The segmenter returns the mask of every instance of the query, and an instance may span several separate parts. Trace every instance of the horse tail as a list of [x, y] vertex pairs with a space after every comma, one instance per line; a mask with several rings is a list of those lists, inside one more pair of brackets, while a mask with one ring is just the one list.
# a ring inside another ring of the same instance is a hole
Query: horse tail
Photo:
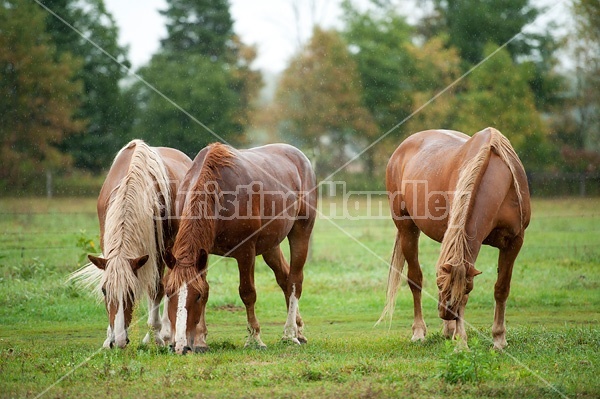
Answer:
[[391, 322], [395, 306], [396, 297], [401, 281], [401, 277], [405, 262], [405, 258], [401, 248], [401, 240], [399, 232], [396, 236], [396, 238], [391, 261], [388, 275], [388, 279], [386, 299], [386, 303], [381, 315], [376, 324], [377, 325], [386, 318]]
[[518, 176], [517, 167], [524, 175], [524, 168], [520, 159], [508, 139], [496, 129], [492, 128], [487, 128], [492, 131], [492, 135], [490, 145], [494, 151], [508, 167], [511, 173], [518, 200], [520, 212], [521, 227], [523, 227], [525, 223], [525, 218], [523, 204], [522, 188], [517, 177]]
[[[486, 169], [491, 155], [491, 140], [481, 147], [475, 156], [465, 163], [460, 172], [449, 214], [448, 226], [443, 238], [439, 257], [436, 266], [437, 282], [441, 291], [450, 291], [450, 306], [462, 300], [466, 287], [466, 259], [470, 254], [469, 240], [473, 238], [468, 235], [466, 227], [476, 188]], [[449, 273], [438, 273], [444, 265], [448, 265], [452, 267]]]

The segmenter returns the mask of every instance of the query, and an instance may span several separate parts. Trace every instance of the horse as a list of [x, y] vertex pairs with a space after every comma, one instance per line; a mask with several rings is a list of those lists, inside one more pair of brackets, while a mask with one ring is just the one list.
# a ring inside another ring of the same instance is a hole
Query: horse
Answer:
[[[87, 255], [90, 263], [70, 275], [70, 279], [92, 288], [98, 293], [102, 292], [109, 320], [104, 348], [124, 348], [129, 342], [127, 330], [131, 322], [135, 302], [143, 293], [147, 294], [149, 307], [148, 324], [154, 333], [156, 343], [162, 345], [170, 336], [167, 312], [163, 311], [163, 319], [159, 319], [159, 306], [164, 294], [162, 281], [164, 270], [164, 254], [168, 246], [172, 245], [178, 228], [178, 221], [173, 215], [175, 196], [180, 182], [191, 165], [191, 158], [176, 149], [161, 147], [151, 147], [141, 140], [133, 140], [118, 152], [103, 184], [97, 202], [97, 211], [100, 228], [100, 244], [103, 256]], [[149, 332], [144, 339], [147, 344], [151, 338]]]
[[[208, 351], [205, 312], [210, 288], [206, 279], [209, 253], [236, 259], [239, 273], [239, 294], [246, 308], [248, 331], [245, 347], [267, 348], [260, 336], [260, 325], [255, 313], [256, 292], [254, 279], [255, 259], [260, 254], [274, 273], [277, 283], [283, 292], [288, 312], [283, 338], [298, 344], [307, 342], [298, 303], [302, 293], [303, 269], [307, 256], [310, 238], [316, 216], [317, 199], [315, 174], [307, 157], [296, 148], [285, 144], [273, 144], [245, 150], [236, 150], [224, 144], [214, 143], [201, 150], [195, 158], [179, 189], [177, 200], [180, 225], [168, 264], [171, 269], [166, 279], [166, 293], [170, 298], [168, 310], [172, 331], [171, 346], [177, 354]], [[279, 246], [287, 236], [291, 252], [289, 265]]]
[[413, 297], [414, 316], [412, 341], [425, 340], [426, 325], [422, 315], [421, 302], [422, 273], [418, 257], [418, 243], [420, 232], [441, 243], [440, 255], [436, 264], [436, 283], [438, 287], [438, 315], [444, 321], [443, 334], [448, 338], [455, 338], [466, 347], [467, 339], [464, 323], [465, 309], [475, 276], [481, 273], [474, 267], [482, 243], [499, 249], [498, 275], [494, 290], [495, 307], [492, 331], [494, 349], [506, 348], [505, 312], [514, 263], [523, 243], [525, 230], [529, 224], [531, 213], [529, 189], [523, 165], [507, 138], [494, 128], [488, 127], [470, 137], [460, 132], [444, 130], [428, 130], [413, 134], [400, 144], [389, 160], [386, 171], [386, 185], [391, 213], [397, 232], [388, 277], [386, 303], [379, 322], [387, 316], [391, 319], [404, 264], [408, 264], [407, 280]]

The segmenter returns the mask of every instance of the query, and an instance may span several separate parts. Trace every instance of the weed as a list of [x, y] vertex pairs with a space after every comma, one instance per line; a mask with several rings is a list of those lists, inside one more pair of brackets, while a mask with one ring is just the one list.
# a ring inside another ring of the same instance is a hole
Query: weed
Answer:
[[454, 384], [461, 383], [479, 383], [490, 377], [498, 366], [497, 352], [491, 349], [484, 349], [476, 337], [469, 341], [470, 349], [458, 349], [456, 342], [450, 341], [446, 341], [445, 346], [445, 353], [443, 357], [440, 376], [447, 382]]
[[93, 239], [88, 236], [85, 229], [81, 229], [77, 238], [76, 245], [82, 252], [79, 256], [78, 261], [79, 265], [86, 263], [87, 255], [91, 253], [93, 254], [98, 252], [98, 248], [96, 244]]

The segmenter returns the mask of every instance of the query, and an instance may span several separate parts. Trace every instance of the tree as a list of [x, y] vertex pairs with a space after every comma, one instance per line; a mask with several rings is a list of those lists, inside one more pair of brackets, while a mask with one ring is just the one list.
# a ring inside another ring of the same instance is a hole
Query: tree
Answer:
[[560, 77], [552, 73], [555, 63], [554, 54], [559, 44], [551, 32], [556, 26], [550, 22], [543, 32], [523, 31], [526, 26], [536, 20], [543, 10], [537, 8], [528, 0], [431, 0], [434, 6], [434, 14], [423, 20], [419, 30], [428, 38], [444, 34], [448, 36], [448, 46], [457, 48], [461, 57], [465, 62], [463, 72], [484, 58], [484, 46], [489, 42], [501, 45], [508, 43], [506, 47], [513, 61], [520, 63], [528, 63], [531, 71], [529, 84], [535, 95], [536, 106], [540, 109], [547, 109], [561, 101], [557, 94], [562, 82]]
[[600, 30], [600, 2], [591, 0], [574, 0], [573, 5], [573, 10], [576, 20], [576, 33], [573, 38], [576, 83], [575, 88], [575, 108], [576, 114], [574, 120], [575, 130], [580, 137], [581, 146], [596, 151], [600, 151]]
[[167, 0], [168, 8], [160, 13], [167, 18], [167, 38], [161, 41], [162, 48], [168, 52], [178, 54], [183, 52], [199, 54], [207, 57], [213, 61], [232, 61], [228, 57], [228, 48], [234, 35], [233, 26], [233, 21], [229, 13], [229, 0]]
[[[550, 149], [540, 115], [535, 106], [534, 96], [528, 84], [529, 77], [526, 70], [513, 63], [508, 52], [504, 49], [499, 51], [478, 68], [468, 77], [467, 90], [458, 96], [458, 108], [455, 112], [456, 118], [452, 125], [454, 129], [472, 134], [489, 126], [497, 128], [509, 139], [522, 160], [527, 170], [539, 169], [549, 162], [550, 154]], [[486, 55], [490, 54], [497, 49], [497, 45], [487, 44], [484, 50]]]
[[7, 0], [0, 4], [0, 49], [0, 67], [2, 74], [0, 81], [0, 135], [0, 178], [5, 188], [9, 185], [14, 189], [26, 185], [28, 180], [47, 169], [69, 168], [70, 158], [58, 150], [57, 146], [65, 137], [85, 127], [83, 121], [74, 119], [82, 87], [80, 82], [72, 80], [81, 65], [68, 54], [58, 56], [45, 30], [45, 15], [36, 4], [21, 0]]
[[380, 130], [384, 132], [390, 129], [412, 112], [412, 97], [408, 94], [412, 89], [411, 75], [414, 70], [414, 63], [407, 48], [411, 47], [411, 38], [412, 30], [405, 20], [393, 10], [381, 5], [377, 8], [368, 10], [363, 12], [356, 9], [350, 1], [346, 0], [342, 3], [345, 26], [343, 34], [355, 61], [362, 85], [363, 96], [365, 105], [372, 115]]
[[[348, 158], [348, 152], [357, 151], [368, 145], [377, 132], [377, 128], [369, 112], [362, 103], [361, 86], [356, 64], [351, 57], [346, 44], [337, 32], [323, 30], [316, 27], [310, 41], [292, 60], [284, 72], [276, 94], [276, 101], [280, 106], [279, 121], [282, 135], [299, 146], [310, 150], [316, 163], [317, 173], [322, 176], [343, 164]], [[373, 174], [372, 158], [366, 158], [367, 173]]]
[[[262, 84], [260, 73], [251, 69], [251, 64], [256, 56], [256, 50], [242, 43], [233, 32], [233, 25], [227, 0], [168, 0], [168, 10], [162, 12], [167, 18], [168, 37], [161, 42], [161, 49], [139, 73], [144, 79], [169, 98], [170, 102], [142, 83], [137, 83], [132, 90], [138, 104], [138, 110], [134, 124], [134, 133], [139, 137], [146, 138], [155, 145], [167, 145], [178, 147], [192, 157], [204, 146], [221, 138], [234, 145], [245, 143], [243, 132], [248, 125], [255, 98]], [[190, 115], [207, 127], [202, 126], [192, 119]]]
[[549, 34], [522, 33], [523, 27], [535, 20], [540, 13], [539, 9], [530, 4], [530, 0], [432, 0], [434, 5], [435, 13], [423, 22], [429, 26], [429, 34], [436, 35], [445, 31], [449, 36], [449, 45], [457, 48], [462, 58], [470, 64], [476, 64], [484, 58], [484, 46], [489, 42], [504, 44], [520, 33], [522, 34], [509, 43], [507, 48], [513, 60], [523, 56], [531, 56], [541, 44], [540, 40], [551, 40]]
[[[236, 94], [230, 87], [230, 77], [223, 69], [221, 65], [199, 55], [188, 55], [177, 61], [163, 54], [157, 54], [151, 60], [148, 66], [144, 67], [139, 71], [139, 75], [149, 82], [169, 99], [195, 118], [203, 123], [219, 136], [230, 142], [236, 142], [236, 136], [241, 134], [241, 126], [236, 117], [236, 109], [239, 99]], [[178, 148], [192, 157], [203, 147], [219, 139], [179, 109], [139, 81], [134, 88], [137, 103], [142, 107], [139, 111], [135, 123], [135, 134], [153, 144]]]
[[443, 37], [434, 37], [421, 46], [415, 45], [408, 47], [408, 53], [414, 61], [415, 67], [412, 76], [412, 88], [411, 92], [414, 114], [406, 123], [405, 130], [412, 133], [433, 128], [446, 128], [451, 125], [456, 113], [458, 103], [456, 95], [458, 91], [454, 84], [460, 75], [460, 66], [461, 60], [455, 48], [447, 48]]
[[[88, 121], [85, 129], [67, 137], [61, 145], [61, 149], [73, 156], [76, 167], [87, 169], [96, 173], [109, 167], [113, 157], [129, 137], [131, 128], [133, 103], [118, 85], [127, 73], [125, 69], [52, 14], [46, 12], [46, 29], [57, 50], [55, 54], [56, 60], [65, 54], [69, 54], [79, 60], [83, 65], [72, 79], [82, 81], [84, 88], [80, 96], [80, 107], [76, 113], [77, 117]], [[112, 16], [105, 8], [103, 0], [43, 0], [44, 5], [54, 12], [119, 61], [128, 67], [127, 48], [117, 45], [118, 29]]]

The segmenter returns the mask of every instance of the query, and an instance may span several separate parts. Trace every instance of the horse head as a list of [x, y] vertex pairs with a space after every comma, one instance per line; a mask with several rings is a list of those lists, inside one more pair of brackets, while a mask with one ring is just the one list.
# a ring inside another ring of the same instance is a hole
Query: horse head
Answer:
[[443, 264], [438, 270], [436, 274], [436, 281], [438, 288], [438, 316], [444, 320], [456, 320], [459, 316], [459, 310], [465, 306], [469, 295], [473, 288], [474, 277], [482, 273], [469, 263], [466, 267], [454, 266], [447, 264]]
[[132, 259], [126, 259], [119, 257], [105, 258], [88, 255], [88, 259], [96, 266], [104, 272], [102, 287], [102, 291], [107, 312], [109, 319], [109, 326], [107, 330], [107, 338], [104, 343], [104, 348], [111, 348], [115, 347], [124, 348], [129, 342], [127, 330], [131, 322], [136, 295], [137, 279], [137, 272], [148, 260], [149, 256], [147, 255]]
[[177, 354], [185, 354], [190, 351], [203, 352], [208, 349], [205, 341], [206, 337], [206, 328], [204, 320], [204, 312], [208, 296], [209, 287], [206, 278], [208, 252], [202, 249], [193, 261], [177, 259], [171, 254], [167, 253], [166, 264], [171, 269], [167, 277], [165, 288], [165, 294], [169, 297], [168, 311], [171, 327], [171, 347]]

